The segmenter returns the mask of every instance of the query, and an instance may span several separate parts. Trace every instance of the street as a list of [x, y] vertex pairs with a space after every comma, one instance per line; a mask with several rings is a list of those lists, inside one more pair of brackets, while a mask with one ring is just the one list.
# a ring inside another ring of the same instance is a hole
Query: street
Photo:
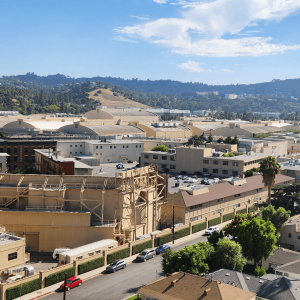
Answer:
[[[102, 274], [101, 275], [84, 282], [82, 286], [73, 289], [67, 292], [66, 300], [82, 300], [84, 299], [97, 300], [101, 299], [106, 300], [119, 300], [127, 298], [136, 293], [139, 288], [156, 280], [163, 276], [161, 265], [161, 256], [159, 255], [145, 262], [133, 262], [127, 265], [126, 269], [117, 271], [116, 273]], [[208, 241], [206, 236], [199, 236], [194, 239], [174, 247], [172, 247], [172, 250], [178, 250], [183, 248], [187, 245], [190, 246], [198, 242]], [[49, 300], [63, 299], [63, 293], [58, 291], [46, 296], [42, 299]]]

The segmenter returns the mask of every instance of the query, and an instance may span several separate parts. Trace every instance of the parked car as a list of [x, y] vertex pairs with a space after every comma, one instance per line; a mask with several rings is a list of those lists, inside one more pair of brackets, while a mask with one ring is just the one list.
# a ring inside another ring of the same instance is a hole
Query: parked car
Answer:
[[119, 164], [117, 164], [116, 167], [118, 169], [123, 169], [124, 167], [125, 166], [121, 163]]
[[210, 173], [206, 172], [202, 174], [205, 176], [210, 176]]
[[150, 248], [148, 249], [146, 249], [143, 251], [137, 256], [136, 260], [140, 261], [144, 261], [145, 262], [147, 260], [156, 256], [156, 249]]
[[[80, 286], [82, 284], [82, 280], [78, 277], [69, 277], [71, 278], [67, 279], [66, 284], [66, 288], [68, 291], [72, 288], [77, 287], [75, 286]], [[60, 290], [64, 291], [62, 290], [64, 290], [64, 285], [65, 287], [64, 282], [62, 285], [61, 283]]]
[[212, 226], [210, 227], [206, 230], [205, 231], [206, 236], [207, 235], [211, 235], [213, 231], [215, 231], [219, 232], [219, 228], [216, 226]]
[[198, 179], [198, 177], [199, 176], [196, 175], [192, 176], [192, 178]]
[[213, 181], [214, 183], [218, 183], [220, 181], [219, 178], [214, 178]]
[[13, 282], [17, 280], [19, 280], [25, 277], [24, 275], [16, 275], [14, 276], [8, 277], [8, 278], [5, 282], [5, 283], [9, 283]]
[[128, 163], [133, 163], [133, 161], [129, 160], [128, 159]]
[[198, 181], [199, 180], [195, 178], [191, 178], [190, 182], [194, 183]]
[[184, 178], [184, 183], [190, 183], [191, 182], [191, 178], [186, 178], [185, 180]]
[[177, 174], [176, 179], [182, 179], [182, 175], [178, 175]]
[[185, 171], [182, 171], [178, 174], [183, 175], [187, 174], [186, 173]]
[[208, 180], [206, 182], [205, 180], [205, 185], [212, 185], [214, 183], [212, 181]]
[[171, 249], [169, 245], [160, 245], [160, 246], [156, 248], [156, 254], [159, 254], [168, 249], [170, 250]]
[[205, 184], [206, 181], [208, 181], [208, 178], [206, 177], [202, 179], [201, 182], [203, 184]]
[[184, 180], [190, 177], [186, 176], [183, 176], [182, 179]]
[[126, 267], [126, 261], [124, 260], [117, 260], [113, 262], [108, 266], [106, 268], [106, 272], [113, 272], [113, 273], [120, 269], [125, 269]]

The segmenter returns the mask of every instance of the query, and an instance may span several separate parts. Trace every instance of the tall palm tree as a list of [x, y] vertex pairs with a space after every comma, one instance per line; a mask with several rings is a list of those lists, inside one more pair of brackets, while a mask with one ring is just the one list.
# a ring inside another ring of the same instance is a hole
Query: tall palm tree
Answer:
[[268, 189], [268, 204], [271, 204], [271, 189], [275, 184], [275, 176], [279, 174], [281, 166], [280, 165], [277, 161], [275, 157], [269, 156], [266, 159], [265, 157], [261, 163], [260, 161], [260, 172], [262, 173], [264, 186], [266, 187], [267, 185]]

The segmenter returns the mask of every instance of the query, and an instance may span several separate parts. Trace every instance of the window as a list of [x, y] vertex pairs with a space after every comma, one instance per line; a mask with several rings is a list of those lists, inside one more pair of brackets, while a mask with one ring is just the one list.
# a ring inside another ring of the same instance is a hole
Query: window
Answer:
[[167, 160], [167, 156], [162, 156], [162, 160]]
[[238, 166], [238, 162], [233, 162], [233, 166]]
[[74, 153], [77, 154], [77, 152]]
[[228, 170], [222, 170], [222, 174], [228, 174]]
[[28, 147], [25, 147], [24, 152], [27, 153], [28, 153]]
[[75, 258], [78, 259], [78, 260], [83, 258], [83, 256], [79, 256]]
[[112, 146], [110, 146], [110, 149], [112, 149]]
[[170, 169], [175, 169], [177, 167], [174, 165], [170, 165]]
[[116, 146], [113, 147], [116, 148]]
[[145, 153], [144, 158], [148, 159], [150, 157], [148, 156], [150, 155], [146, 154]]
[[102, 149], [102, 146], [100, 146], [100, 149]]
[[228, 161], [223, 161], [223, 165], [228, 165]]
[[220, 198], [219, 200], [218, 198], [218, 202], [224, 202], [224, 198]]
[[218, 209], [218, 213], [220, 213], [224, 212], [224, 208], [220, 209]]
[[260, 188], [256, 190], [258, 191], [256, 192], [261, 192], [262, 190], [262, 188]]
[[11, 147], [7, 147], [7, 153], [11, 153], [10, 148]]
[[202, 204], [198, 204], [198, 205], [191, 206], [190, 209], [192, 210], [197, 208], [201, 208], [202, 206]]
[[96, 149], [98, 149], [98, 146], [96, 146]]
[[138, 148], [138, 145], [136, 145], [136, 148]]
[[123, 147], [124, 148], [125, 148], [124, 144]]
[[166, 168], [168, 166], [166, 164], [162, 164], [161, 166], [162, 168]]
[[79, 146], [82, 147], [82, 145]]
[[35, 155], [31, 156], [31, 161], [34, 162], [35, 162], [35, 156], [33, 156]]
[[72, 145], [69, 146], [72, 147]]
[[78, 124], [75, 124], [75, 128], [78, 128]]
[[69, 153], [72, 154], [72, 152]]
[[24, 156], [25, 162], [28, 162], [28, 156]]
[[0, 171], [2, 171], [2, 163], [0, 163]]
[[235, 204], [234, 207], [235, 208], [241, 207], [240, 206], [240, 202], [239, 204]]
[[192, 222], [198, 220], [198, 216], [190, 218], [190, 222]]
[[98, 153], [95, 154], [98, 155]]
[[288, 233], [288, 237], [291, 238], [292, 236], [292, 234], [290, 233]]
[[213, 160], [213, 164], [216, 165], [218, 165], [218, 161], [217, 160]]
[[238, 176], [238, 171], [232, 171], [232, 175], [234, 176]]
[[128, 148], [128, 145], [125, 147]]
[[15, 156], [14, 157], [14, 162], [17, 162], [19, 160], [17, 158], [19, 157]]
[[17, 153], [17, 149], [18, 151], [17, 147], [14, 147], [14, 153]]
[[207, 159], [203, 160], [204, 165], [205, 164], [209, 164], [209, 160], [205, 160]]
[[153, 159], [158, 159], [158, 155], [153, 155]]
[[82, 154], [82, 152], [79, 153]]
[[208, 169], [207, 168], [203, 168], [203, 172], [208, 172]]
[[93, 256], [94, 254], [94, 252], [92, 252], [88, 253], [89, 256]]
[[237, 194], [233, 196], [236, 197], [234, 198], [239, 197], [241, 196], [241, 194]]
[[8, 261], [12, 260], [17, 259], [17, 252], [12, 253], [8, 254]]
[[139, 145], [139, 148], [141, 148], [141, 145]]
[[3, 152], [3, 148], [1, 146], [0, 151], [1, 152]]
[[217, 174], [218, 173], [218, 169], [213, 169], [213, 173]]
[[74, 146], [77, 147], [77, 145]]
[[97, 254], [101, 253], [101, 250], [96, 250], [95, 253]]

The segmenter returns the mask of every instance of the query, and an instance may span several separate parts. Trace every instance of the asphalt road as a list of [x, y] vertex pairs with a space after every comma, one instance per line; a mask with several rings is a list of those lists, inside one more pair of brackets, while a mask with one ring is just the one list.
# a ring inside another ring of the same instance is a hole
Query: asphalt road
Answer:
[[[161, 265], [161, 256], [158, 256], [145, 262], [133, 262], [127, 265], [126, 269], [117, 271], [116, 273], [102, 274], [89, 280], [84, 282], [82, 286], [73, 289], [67, 292], [66, 300], [81, 300], [85, 299], [92, 300], [122, 300], [136, 293], [139, 288], [156, 280], [163, 276]], [[207, 240], [207, 236], [200, 236], [183, 244], [172, 247], [172, 250], [178, 250], [183, 248], [187, 245], [190, 246], [198, 242], [202, 242]], [[52, 300], [63, 299], [63, 293], [58, 291], [42, 298], [45, 300]]]

